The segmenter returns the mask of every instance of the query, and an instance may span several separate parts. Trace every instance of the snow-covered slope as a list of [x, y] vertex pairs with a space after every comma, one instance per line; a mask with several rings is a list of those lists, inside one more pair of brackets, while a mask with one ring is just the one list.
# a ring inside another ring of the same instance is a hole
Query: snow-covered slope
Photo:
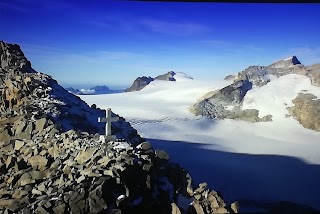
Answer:
[[316, 97], [320, 98], [320, 88], [310, 84], [310, 78], [300, 75], [294, 74], [291, 74], [278, 78], [272, 75], [268, 75], [271, 80], [268, 84], [262, 87], [255, 87], [247, 92], [246, 96], [244, 98], [243, 109], [255, 109], [259, 110], [259, 116], [264, 116], [268, 114], [273, 115], [273, 120], [284, 120], [288, 112], [286, 108], [293, 105], [292, 100], [296, 98], [299, 92], [308, 93], [314, 94]]
[[274, 116], [272, 122], [258, 123], [230, 120], [213, 120], [194, 116], [187, 109], [209, 91], [217, 90], [231, 83], [231, 81], [202, 81], [187, 79], [181, 73], [183, 81], [170, 82], [164, 81], [153, 81], [141, 91], [128, 93], [104, 95], [79, 96], [89, 104], [96, 104], [101, 108], [111, 108], [127, 119], [142, 135], [150, 140], [155, 147], [167, 149], [173, 161], [178, 162], [193, 174], [196, 182], [206, 181], [215, 188], [222, 191], [226, 197], [235, 200], [242, 198], [273, 201], [280, 200], [286, 200], [313, 206], [320, 209], [320, 188], [318, 184], [320, 177], [320, 133], [303, 128], [298, 122], [291, 117], [286, 117], [287, 112], [286, 107], [293, 105], [291, 100], [295, 98], [300, 91], [305, 90], [320, 98], [320, 89], [311, 85], [307, 77], [292, 74], [277, 78], [270, 76], [272, 81], [265, 86], [254, 88], [248, 92], [244, 100], [243, 108], [257, 108], [260, 112], [260, 117], [270, 113]]
[[176, 72], [174, 76], [175, 81], [180, 82], [184, 81], [188, 81], [193, 80], [193, 78], [182, 72]]

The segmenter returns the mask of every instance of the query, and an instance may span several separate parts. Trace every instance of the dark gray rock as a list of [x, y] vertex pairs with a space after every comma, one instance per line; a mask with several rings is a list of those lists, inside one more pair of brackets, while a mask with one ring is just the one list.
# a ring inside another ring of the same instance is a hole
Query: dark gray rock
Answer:
[[301, 63], [297, 58], [296, 56], [292, 56], [292, 57], [287, 58], [279, 61], [270, 65], [269, 67], [272, 68], [287, 68], [294, 65], [298, 65], [298, 64], [300, 65]]
[[273, 75], [277, 77], [278, 77], [289, 74], [293, 74], [293, 73], [297, 74], [306, 75], [306, 70], [305, 68], [295, 56], [294, 56], [286, 59], [281, 60], [268, 66], [250, 66], [243, 71], [240, 72], [235, 76], [234, 81], [242, 80], [246, 80], [250, 81], [253, 85], [260, 87], [266, 85], [270, 80], [268, 76], [269, 75]]
[[125, 92], [139, 91], [149, 84], [151, 82], [154, 80], [153, 78], [149, 76], [149, 77], [144, 76], [142, 77], [138, 77], [129, 88], [125, 89]]
[[175, 74], [176, 76], [176, 73], [172, 71], [169, 71], [168, 73], [161, 75], [159, 75], [153, 79], [159, 80], [170, 81], [176, 81], [174, 77]]
[[[195, 104], [191, 110], [195, 115], [199, 115], [206, 116], [210, 118], [225, 119], [225, 118], [232, 119], [242, 119], [249, 115], [252, 117], [257, 117], [258, 113], [254, 110], [250, 110], [242, 111], [240, 110], [243, 99], [248, 90], [252, 89], [252, 83], [247, 80], [240, 80], [220, 90], [215, 93], [210, 97], [203, 100]], [[232, 109], [228, 109], [227, 106], [232, 106]], [[255, 119], [254, 122], [258, 122]], [[253, 119], [249, 119], [250, 121]]]
[[155, 80], [172, 81], [176, 81], [174, 77], [174, 76], [176, 73], [172, 71], [169, 71], [168, 73], [161, 75], [156, 76], [158, 77], [153, 78], [149, 76], [149, 77], [144, 76], [142, 77], [138, 77], [129, 88], [125, 89], [125, 92], [139, 91], [149, 84], [151, 82]]

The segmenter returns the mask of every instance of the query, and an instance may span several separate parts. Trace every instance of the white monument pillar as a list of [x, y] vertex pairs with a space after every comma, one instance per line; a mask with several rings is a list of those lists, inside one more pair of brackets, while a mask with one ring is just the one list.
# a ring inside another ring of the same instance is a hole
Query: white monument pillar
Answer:
[[100, 140], [103, 142], [108, 142], [116, 139], [115, 135], [112, 135], [111, 130], [111, 123], [119, 120], [119, 117], [112, 117], [111, 114], [111, 109], [109, 108], [107, 109], [106, 118], [102, 118], [100, 117], [98, 118], [98, 122], [102, 122], [106, 123], [105, 130], [106, 135], [102, 135], [100, 136]]

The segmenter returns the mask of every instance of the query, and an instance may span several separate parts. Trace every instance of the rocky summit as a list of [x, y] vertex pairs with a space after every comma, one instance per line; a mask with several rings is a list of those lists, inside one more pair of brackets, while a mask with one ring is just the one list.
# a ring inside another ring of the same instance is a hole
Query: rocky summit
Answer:
[[159, 75], [157, 77], [153, 78], [149, 76], [149, 77], [144, 76], [142, 77], [138, 77], [133, 83], [130, 87], [125, 90], [126, 92], [139, 91], [145, 87], [151, 82], [155, 80], [172, 81], [176, 81], [174, 77], [176, 74], [175, 72], [171, 71], [170, 71], [165, 74]]
[[[238, 203], [227, 205], [222, 198], [221, 194], [213, 190], [208, 189], [208, 183], [194, 184], [189, 173], [178, 165], [171, 163], [169, 155], [164, 150], [155, 150], [150, 143], [141, 138], [124, 118], [112, 123], [112, 132], [116, 137], [111, 141], [101, 143], [100, 135], [105, 133], [104, 123], [98, 123], [98, 117], [104, 117], [106, 112], [94, 106], [90, 107], [78, 97], [68, 92], [48, 75], [34, 71], [18, 45], [8, 44], [1, 41], [0, 46], [1, 63], [0, 72], [0, 180], [0, 213], [132, 213], [234, 213], [239, 211]], [[112, 117], [118, 116], [112, 113]]]

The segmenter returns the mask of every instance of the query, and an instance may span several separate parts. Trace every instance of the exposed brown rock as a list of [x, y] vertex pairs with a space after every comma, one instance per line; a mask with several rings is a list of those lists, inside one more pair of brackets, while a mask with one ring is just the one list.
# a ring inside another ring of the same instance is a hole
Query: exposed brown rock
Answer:
[[303, 127], [313, 130], [318, 131], [320, 131], [320, 99], [316, 99], [318, 98], [312, 94], [307, 94], [299, 93], [298, 96], [291, 102], [295, 105], [292, 107], [288, 107], [288, 112], [295, 117]]

